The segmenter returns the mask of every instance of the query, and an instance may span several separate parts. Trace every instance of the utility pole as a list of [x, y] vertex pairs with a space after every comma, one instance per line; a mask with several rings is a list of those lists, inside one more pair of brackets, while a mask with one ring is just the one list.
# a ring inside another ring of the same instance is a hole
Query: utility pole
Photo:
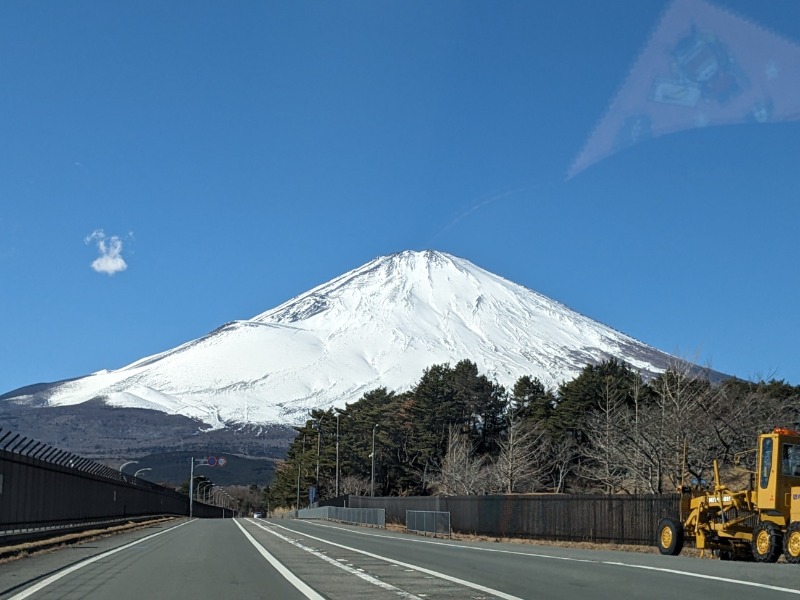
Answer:
[[321, 427], [323, 419], [320, 419], [317, 423], [318, 440], [317, 441], [317, 454], [316, 469], [315, 484], [317, 488], [317, 499], [319, 496], [319, 478], [320, 458], [321, 436]]
[[339, 493], [339, 419], [340, 415], [337, 411], [336, 418], [336, 473], [335, 477], [336, 481], [335, 488], [335, 495], [338, 499]]
[[306, 438], [304, 433], [303, 440], [303, 452], [298, 459], [297, 489], [296, 507], [296, 511], [295, 518], [299, 518], [300, 498], [300, 489], [301, 473], [303, 456], [305, 452], [305, 442]]
[[372, 432], [372, 452], [371, 456], [372, 458], [371, 481], [371, 497], [374, 497], [374, 491], [375, 469], [375, 434], [379, 424], [374, 424]]

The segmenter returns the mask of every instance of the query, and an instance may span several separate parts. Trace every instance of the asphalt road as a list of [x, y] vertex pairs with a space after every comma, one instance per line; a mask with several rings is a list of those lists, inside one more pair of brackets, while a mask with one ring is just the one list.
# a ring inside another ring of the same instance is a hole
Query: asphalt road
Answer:
[[745, 598], [752, 600], [800, 597], [800, 566], [784, 564], [767, 565], [596, 550], [583, 550], [524, 544], [449, 541], [316, 521], [227, 519], [185, 521], [151, 528], [0, 565], [0, 599], [42, 598], [77, 599], [177, 598], [196, 599], [256, 598], [363, 599], [534, 599], [614, 598], [685, 599], [704, 597]]

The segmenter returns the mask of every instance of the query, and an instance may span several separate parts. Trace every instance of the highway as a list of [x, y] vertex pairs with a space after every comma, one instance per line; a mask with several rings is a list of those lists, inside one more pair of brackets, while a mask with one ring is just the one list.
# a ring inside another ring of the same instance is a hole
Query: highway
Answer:
[[664, 599], [709, 597], [769, 599], [800, 598], [800, 569], [797, 565], [744, 563], [599, 550], [588, 550], [529, 544], [451, 541], [318, 521], [234, 519], [202, 520], [176, 521], [19, 560], [0, 564], [0, 599], [119, 599], [164, 598], [211, 599], [240, 598], [381, 600], [386, 599], [568, 599], [579, 598], [608, 599], [633, 598]]

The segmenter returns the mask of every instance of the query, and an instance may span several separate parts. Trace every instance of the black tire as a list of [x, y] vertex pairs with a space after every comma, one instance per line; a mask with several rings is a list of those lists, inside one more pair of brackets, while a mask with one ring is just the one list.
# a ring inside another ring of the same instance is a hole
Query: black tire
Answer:
[[753, 538], [751, 544], [752, 553], [754, 558], [757, 562], [768, 563], [772, 563], [776, 562], [782, 551], [783, 541], [783, 537], [779, 529], [774, 523], [768, 522], [761, 522], [753, 529]]
[[800, 564], [800, 521], [795, 521], [790, 523], [785, 533], [783, 543], [783, 552], [787, 562], [794, 564]]
[[659, 524], [657, 532], [657, 544], [661, 554], [666, 555], [677, 556], [681, 552], [684, 542], [684, 532], [683, 525], [675, 519], [669, 518], [663, 518]]

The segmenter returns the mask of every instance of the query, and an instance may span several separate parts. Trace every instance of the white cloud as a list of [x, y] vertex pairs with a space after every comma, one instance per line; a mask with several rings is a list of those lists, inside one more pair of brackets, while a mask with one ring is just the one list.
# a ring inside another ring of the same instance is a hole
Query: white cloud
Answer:
[[98, 229], [84, 239], [84, 243], [89, 244], [95, 241], [99, 256], [91, 263], [91, 268], [98, 273], [103, 273], [110, 276], [127, 269], [127, 264], [121, 255], [123, 248], [123, 240], [117, 236], [113, 236], [107, 237], [102, 229]]

